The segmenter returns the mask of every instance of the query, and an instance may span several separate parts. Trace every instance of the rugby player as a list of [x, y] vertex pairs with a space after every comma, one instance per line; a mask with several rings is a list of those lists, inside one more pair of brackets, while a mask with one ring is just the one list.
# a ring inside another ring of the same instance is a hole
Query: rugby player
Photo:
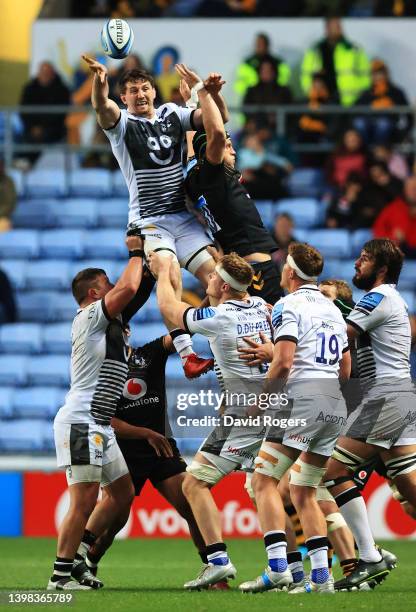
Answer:
[[[254, 271], [253, 280], [248, 290], [250, 295], [263, 297], [267, 303], [274, 304], [282, 295], [279, 275], [270, 254], [278, 248], [270, 233], [265, 227], [254, 203], [241, 181], [240, 172], [235, 168], [236, 156], [230, 137], [225, 131], [223, 119], [219, 109], [212, 97], [199, 98], [204, 121], [204, 131], [187, 132], [188, 152], [188, 161], [186, 185], [187, 192], [192, 200], [200, 203], [202, 195], [203, 206], [197, 210], [204, 215], [207, 225], [225, 253], [235, 252], [251, 264]], [[186, 102], [190, 97], [194, 74], [185, 67], [180, 66], [176, 69], [188, 87], [180, 87]]]
[[[137, 295], [142, 279], [144, 253], [142, 249], [142, 238], [130, 235], [126, 240], [129, 251], [129, 261], [122, 275], [115, 285], [111, 284], [104, 270], [96, 268], [88, 268], [79, 272], [72, 281], [72, 291], [79, 307], [72, 326], [71, 387], [54, 421], [54, 432], [58, 467], [65, 467], [69, 487], [70, 507], [58, 531], [57, 555], [52, 576], [47, 586], [47, 590], [69, 590], [99, 588], [104, 585], [90, 574], [73, 565], [77, 551], [86, 551], [94, 541], [108, 526], [114, 514], [128, 513], [134, 493], [129, 471], [110, 424], [125, 383], [128, 371], [126, 349], [123, 331], [123, 314]], [[85, 530], [90, 514], [93, 514], [95, 533]], [[103, 502], [96, 506], [100, 485], [107, 493]], [[72, 571], [79, 582], [71, 579]]]
[[353, 478], [353, 472], [367, 464], [370, 459], [379, 454], [385, 464], [388, 478], [392, 480], [403, 497], [414, 507], [416, 500], [416, 399], [410, 375], [410, 358], [411, 334], [407, 306], [395, 287], [398, 281], [403, 262], [403, 254], [393, 241], [386, 239], [374, 239], [365, 244], [355, 264], [356, 273], [353, 279], [355, 286], [367, 292], [356, 305], [347, 318], [349, 338], [356, 342], [359, 373], [364, 396], [358, 408], [350, 415], [345, 435], [339, 439], [332, 458], [329, 463], [325, 480], [353, 534], [359, 550], [359, 560], [356, 569], [348, 576], [335, 584], [338, 590], [356, 589], [367, 583], [372, 587], [385, 578], [389, 571], [389, 560], [375, 544], [369, 524], [365, 503]]
[[[153, 77], [146, 72], [135, 69], [123, 74], [120, 81], [121, 100], [127, 108], [122, 110], [108, 97], [109, 91], [107, 67], [84, 54], [84, 58], [94, 75], [91, 99], [99, 124], [108, 138], [129, 190], [128, 233], [137, 232], [145, 238], [145, 254], [152, 250], [161, 252], [164, 256], [173, 257], [175, 261], [175, 274], [180, 278], [179, 264], [192, 273], [206, 286], [209, 274], [216, 266], [206, 247], [211, 243], [202, 226], [186, 208], [182, 156], [182, 145], [185, 132], [192, 128], [197, 129], [202, 127], [202, 115], [200, 110], [192, 111], [169, 102], [155, 109], [154, 104], [156, 93]], [[190, 378], [200, 375], [212, 367], [212, 360], [199, 359], [193, 352], [190, 336], [181, 330], [174, 330], [168, 317], [165, 322], [172, 335], [176, 350], [180, 354], [186, 375]], [[223, 82], [218, 74], [212, 73], [204, 83], [198, 76], [193, 85], [199, 98], [210, 97], [220, 106], [223, 119], [227, 122], [228, 116], [225, 104], [220, 92]], [[180, 297], [181, 285], [178, 281], [176, 295]]]
[[[134, 485], [135, 495], [139, 496], [147, 480], [151, 483], [188, 523], [191, 536], [202, 559], [206, 563], [205, 545], [187, 501], [182, 492], [182, 485], [186, 468], [186, 464], [179, 451], [169, 425], [167, 410], [165, 368], [168, 357], [175, 351], [170, 336], [166, 335], [137, 348], [129, 347], [128, 376], [114, 416], [111, 422], [116, 434], [117, 441], [125, 459]], [[99, 561], [111, 545], [116, 535], [125, 525], [127, 517], [124, 511], [113, 517], [111, 525], [95, 542], [88, 551], [85, 562], [95, 576]], [[91, 520], [87, 526], [91, 532], [95, 533], [95, 525]], [[103, 499], [107, 495], [104, 488]]]
[[[176, 300], [170, 279], [169, 261], [155, 254], [150, 254], [150, 269], [158, 277], [157, 292], [159, 306], [162, 312], [169, 311], [176, 324], [184, 323], [186, 329], [191, 333], [198, 333], [207, 336], [216, 362], [216, 372], [224, 395], [224, 415], [218, 419], [218, 424], [201, 446], [188, 468], [183, 488], [206, 544], [207, 562], [197, 578], [184, 584], [186, 589], [199, 589], [229, 578], [235, 577], [236, 571], [228, 556], [221, 530], [221, 517], [210, 491], [211, 487], [232, 471], [240, 469], [251, 470], [265, 431], [263, 424], [239, 425], [238, 417], [246, 417], [250, 407], [246, 399], [253, 394], [256, 398], [264, 383], [266, 367], [250, 367], [239, 359], [238, 347], [246, 336], [260, 342], [259, 330], [271, 337], [269, 310], [263, 298], [248, 296], [247, 289], [252, 281], [253, 271], [250, 265], [238, 255], [231, 253], [222, 257], [210, 277], [207, 290], [210, 306], [205, 308], [192, 308], [187, 304]], [[226, 423], [227, 418], [231, 419], [231, 424]], [[233, 396], [239, 397], [236, 402]]]
[[[339, 381], [349, 378], [351, 364], [345, 323], [340, 312], [333, 303], [321, 294], [317, 286], [317, 278], [322, 272], [323, 258], [317, 250], [307, 244], [295, 243], [290, 245], [287, 260], [282, 272], [282, 287], [290, 293], [276, 303], [272, 312], [272, 322], [275, 346], [273, 360], [267, 376], [267, 388], [270, 393], [275, 393], [286, 387], [289, 399], [287, 410], [280, 408], [275, 414], [296, 420], [293, 427], [288, 423], [287, 429], [272, 426], [268, 432], [256, 459], [252, 483], [269, 564], [261, 576], [240, 585], [242, 592], [256, 592], [291, 587], [294, 578], [287, 562], [291, 563], [291, 551], [287, 554], [284, 507], [278, 491], [278, 482], [290, 468], [290, 496], [300, 519], [312, 568], [310, 579], [306, 586], [301, 579], [299, 586], [291, 589], [291, 593], [305, 592], [305, 589], [320, 592], [334, 592], [333, 580], [328, 567], [328, 551], [327, 524], [316, 500], [316, 492], [346, 417], [346, 408], [341, 393]], [[306, 427], [295, 423], [297, 419], [306, 422]]]

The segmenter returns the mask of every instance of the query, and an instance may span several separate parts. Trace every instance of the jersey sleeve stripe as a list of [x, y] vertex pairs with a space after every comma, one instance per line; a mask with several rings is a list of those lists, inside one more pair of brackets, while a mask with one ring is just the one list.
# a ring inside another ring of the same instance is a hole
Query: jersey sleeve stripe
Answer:
[[192, 307], [188, 307], [183, 314], [183, 317], [184, 327], [187, 332], [192, 334], [192, 333], [189, 328], [187, 322], [187, 315], [189, 312], [190, 311], [194, 309]]
[[114, 124], [111, 127], [107, 128], [101, 128], [106, 131], [110, 131], [114, 129], [117, 126], [121, 119], [121, 113], [120, 111], [118, 118]]
[[364, 333], [364, 331], [357, 323], [353, 321], [348, 318], [346, 319], [346, 323], [350, 325], [357, 330], [360, 334], [363, 333]]
[[276, 344], [280, 341], [288, 341], [293, 342], [297, 345], [298, 344], [298, 340], [296, 337], [288, 335], [283, 335], [276, 338], [275, 343]]
[[110, 316], [106, 307], [105, 300], [105, 298], [104, 297], [101, 301], [102, 309], [105, 316], [108, 321], [110, 321], [112, 320]]

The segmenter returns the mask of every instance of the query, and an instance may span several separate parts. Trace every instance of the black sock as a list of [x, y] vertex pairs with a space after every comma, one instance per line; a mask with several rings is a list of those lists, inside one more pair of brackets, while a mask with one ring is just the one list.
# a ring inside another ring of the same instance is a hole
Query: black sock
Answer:
[[70, 578], [74, 560], [66, 558], [59, 557], [57, 556], [54, 564], [53, 573], [51, 580], [52, 582], [56, 582], [64, 578]]
[[198, 553], [201, 559], [204, 564], [208, 564], [208, 561], [207, 554], [206, 550], [202, 551], [198, 551], [200, 552]]

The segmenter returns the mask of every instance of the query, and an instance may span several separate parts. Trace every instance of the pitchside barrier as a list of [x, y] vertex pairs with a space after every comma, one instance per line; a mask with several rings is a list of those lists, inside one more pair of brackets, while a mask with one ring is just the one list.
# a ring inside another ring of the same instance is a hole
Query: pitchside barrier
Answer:
[[[58, 527], [64, 516], [69, 504], [69, 497], [64, 473], [55, 470], [54, 459], [27, 459], [28, 465], [24, 466], [25, 460], [21, 458], [14, 461], [11, 457], [0, 462], [0, 479], [0, 488], [4, 493], [0, 511], [0, 536], [56, 536]], [[189, 538], [189, 533], [186, 523], [179, 515], [148, 482], [139, 498], [135, 499], [128, 522], [118, 536], [120, 539], [139, 537], [156, 538]], [[256, 512], [244, 488], [245, 475], [241, 473], [232, 473], [214, 487], [213, 492], [216, 501], [222, 512], [223, 530], [226, 538], [260, 538], [261, 534]], [[416, 523], [404, 513], [399, 503], [392, 499], [391, 492], [385, 480], [373, 473], [364, 492], [364, 496], [368, 508], [371, 526], [376, 539], [416, 538]]]

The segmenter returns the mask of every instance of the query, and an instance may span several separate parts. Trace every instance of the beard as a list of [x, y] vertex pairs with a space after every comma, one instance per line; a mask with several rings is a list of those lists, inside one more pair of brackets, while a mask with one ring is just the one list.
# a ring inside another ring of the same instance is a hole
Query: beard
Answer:
[[374, 270], [373, 272], [362, 275], [358, 278], [356, 273], [353, 278], [352, 281], [355, 287], [359, 289], [365, 290], [367, 291], [371, 289], [374, 285], [377, 279], [377, 274]]

